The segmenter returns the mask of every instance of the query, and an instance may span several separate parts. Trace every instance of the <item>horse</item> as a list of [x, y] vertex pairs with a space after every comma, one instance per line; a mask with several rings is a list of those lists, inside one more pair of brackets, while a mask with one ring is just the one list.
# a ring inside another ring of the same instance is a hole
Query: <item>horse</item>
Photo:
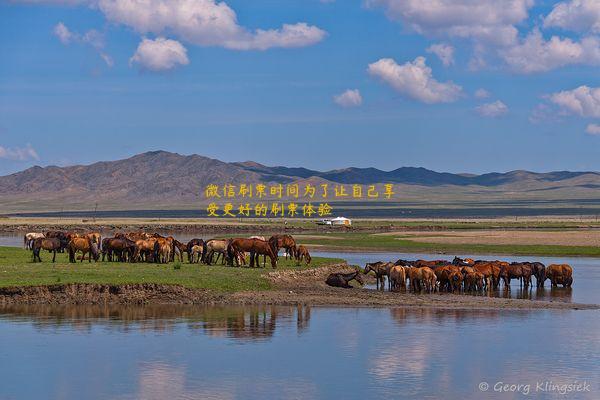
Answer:
[[[68, 243], [69, 239], [66, 232], [62, 231], [46, 231], [48, 232], [44, 232], [44, 237], [47, 238], [56, 238], [67, 243]], [[67, 245], [63, 246], [58, 250], [60, 253], [64, 252], [66, 246]]]
[[167, 263], [171, 261], [171, 256], [173, 252], [173, 241], [168, 238], [161, 237], [157, 237], [154, 244], [154, 261], [158, 263]]
[[377, 290], [384, 290], [385, 280], [385, 276], [388, 276], [390, 268], [394, 266], [393, 263], [388, 263], [380, 261], [379, 262], [369, 263], [366, 264], [363, 272], [365, 275], [372, 271], [376, 277], [376, 286]]
[[308, 266], [311, 262], [311, 258], [310, 254], [308, 250], [305, 246], [301, 245], [297, 247], [296, 252], [296, 257], [297, 263], [299, 266], [304, 258], [305, 261]]
[[207, 265], [211, 265], [213, 261], [213, 255], [217, 252], [217, 259], [214, 261], [217, 262], [222, 255], [222, 263], [225, 264], [227, 256], [227, 249], [231, 239], [212, 239], [205, 242], [203, 254], [202, 259]]
[[131, 263], [134, 259], [134, 256], [136, 252], [136, 243], [130, 240], [124, 236], [118, 238], [106, 238], [102, 240], [102, 261], [105, 261], [105, 255], [108, 259], [108, 261], [113, 261], [113, 252], [117, 256], [119, 261], [124, 262], [129, 260]]
[[201, 252], [200, 257], [198, 261], [199, 262], [204, 260], [202, 257], [203, 249], [204, 251], [205, 242], [201, 239], [194, 238], [189, 241], [186, 246], [186, 251], [188, 255], [188, 262], [193, 263], [192, 257], [192, 251], [194, 246], [200, 246], [201, 248]]
[[272, 247], [269, 242], [257, 239], [236, 238], [230, 241], [227, 247], [227, 252], [230, 265], [233, 266], [234, 260], [239, 264], [238, 255], [242, 252], [250, 252], [250, 268], [254, 267], [255, 261], [258, 266], [260, 261], [258, 259], [259, 255], [267, 255], [270, 259], [272, 268], [277, 268], [277, 259]]
[[99, 255], [97, 246], [90, 237], [75, 237], [70, 240], [68, 245], [69, 257], [69, 262], [74, 263], [76, 262], [75, 255], [78, 251], [82, 251], [81, 263], [85, 259], [85, 255], [89, 253], [88, 262], [92, 263], [91, 262], [93, 256], [94, 261], [98, 261]]
[[356, 271], [351, 273], [333, 273], [328, 276], [325, 282], [328, 285], [334, 287], [349, 288], [353, 288], [353, 286], [349, 285], [349, 281], [355, 280], [362, 285], [364, 284], [360, 271]]
[[194, 245], [188, 252], [189, 262], [192, 263], [196, 263], [194, 262], [200, 263], [202, 256], [203, 250], [203, 246], [199, 245]]
[[284, 248], [286, 252], [286, 259], [290, 256], [291, 259], [295, 258], [296, 242], [292, 236], [287, 234], [281, 235], [274, 235], [270, 237], [268, 241], [278, 259], [278, 253], [281, 248]]
[[62, 252], [67, 245], [66, 238], [36, 238], [31, 247], [33, 255], [33, 262], [42, 262], [40, 255], [40, 251], [43, 249], [53, 253], [53, 257], [52, 262], [55, 263], [56, 253], [58, 252]]
[[155, 259], [155, 244], [157, 239], [153, 238], [147, 239], [140, 239], [135, 242], [136, 249], [133, 257], [135, 261], [140, 261], [153, 262]]
[[32, 247], [33, 241], [38, 238], [43, 238], [45, 237], [44, 233], [32, 232], [31, 232], [24, 235], [24, 248], [27, 249], [31, 249]]
[[406, 271], [404, 266], [394, 265], [389, 272], [390, 291], [396, 290], [401, 286], [406, 288]]
[[546, 274], [547, 278], [551, 281], [551, 286], [556, 287], [561, 284], [565, 287], [571, 287], [573, 280], [572, 276], [573, 272], [572, 267], [567, 264], [550, 264], [546, 269]]
[[536, 287], [540, 288], [544, 287], [544, 283], [546, 279], [546, 268], [544, 264], [539, 262], [524, 262], [523, 264], [529, 265], [531, 268], [532, 273], [536, 278]]

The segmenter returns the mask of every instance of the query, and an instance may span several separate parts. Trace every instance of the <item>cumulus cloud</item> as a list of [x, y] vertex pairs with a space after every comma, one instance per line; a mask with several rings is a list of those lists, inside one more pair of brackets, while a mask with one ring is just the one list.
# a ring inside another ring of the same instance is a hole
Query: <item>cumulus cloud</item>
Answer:
[[186, 48], [182, 44], [177, 41], [160, 37], [154, 40], [143, 38], [136, 51], [130, 59], [130, 65], [136, 63], [143, 69], [153, 71], [164, 71], [172, 69], [179, 65], [185, 65], [189, 64]]
[[591, 117], [600, 118], [600, 88], [591, 88], [585, 85], [574, 89], [555, 93], [548, 96], [549, 101], [558, 106], [562, 113], [584, 117]]
[[450, 81], [442, 83], [434, 79], [432, 75], [432, 70], [426, 64], [426, 59], [423, 57], [418, 57], [412, 62], [408, 62], [402, 65], [397, 64], [393, 59], [387, 58], [381, 59], [374, 63], [368, 65], [368, 73], [379, 78], [397, 91], [409, 97], [428, 104], [439, 103], [446, 103], [456, 101], [462, 94], [462, 87]]
[[338, 95], [332, 96], [335, 103], [343, 107], [354, 107], [358, 106], [362, 104], [362, 97], [358, 89], [349, 89]]
[[493, 117], [493, 118], [502, 116], [508, 113], [508, 108], [502, 101], [498, 100], [497, 101], [481, 105], [475, 108], [476, 112], [480, 115], [486, 117]]
[[513, 42], [517, 39], [518, 32], [514, 25], [528, 19], [528, 9], [533, 6], [533, 0], [506, 0], [502, 1], [492, 0], [439, 0], [433, 1], [411, 0], [366, 0], [367, 7], [384, 7], [389, 18], [402, 22], [406, 26], [419, 33], [434, 36], [445, 36], [463, 38], [470, 38], [482, 42], [507, 45]]
[[478, 99], [484, 99], [490, 97], [490, 93], [486, 89], [480, 88], [475, 91], [474, 96]]
[[526, 38], [519, 43], [499, 51], [501, 56], [509, 67], [514, 71], [520, 73], [526, 73], [543, 72], [560, 67], [579, 64], [584, 65], [600, 65], [600, 40], [594, 37], [585, 37], [579, 41], [575, 41], [569, 38], [561, 38], [557, 36], [552, 36], [549, 40], [545, 40], [540, 31], [536, 29], [531, 32]]
[[224, 2], [217, 2], [213, 0], [97, 0], [97, 6], [105, 15], [108, 20], [128, 26], [143, 34], [152, 33], [159, 35], [166, 33], [174, 34], [186, 42], [202, 46], [219, 46], [236, 50], [264, 50], [277, 47], [286, 48], [309, 46], [320, 41], [326, 36], [326, 32], [317, 27], [302, 22], [294, 24], [283, 24], [281, 28], [264, 30], [264, 29], [249, 30], [238, 23], [236, 12]]
[[83, 34], [71, 31], [63, 22], [59, 22], [54, 28], [53, 31], [54, 35], [59, 39], [62, 44], [67, 45], [74, 43], [78, 43], [91, 46], [95, 49], [101, 58], [106, 64], [108, 67], [112, 67], [114, 63], [113, 59], [103, 51], [105, 45], [104, 36], [102, 33], [94, 29], [89, 30]]
[[587, 133], [591, 135], [600, 135], [600, 125], [596, 124], [588, 124], [586, 128], [586, 133]]
[[557, 27], [578, 32], [589, 32], [600, 33], [600, 2], [597, 0], [571, 0], [557, 3], [549, 15], [544, 20], [544, 27]]
[[24, 147], [19, 147], [9, 148], [0, 146], [0, 159], [14, 160], [19, 161], [35, 160], [39, 160], [39, 156], [34, 148], [29, 144]]
[[437, 44], [430, 45], [426, 50], [427, 52], [435, 54], [440, 60], [444, 66], [448, 66], [454, 64], [454, 47], [450, 45], [441, 43]]

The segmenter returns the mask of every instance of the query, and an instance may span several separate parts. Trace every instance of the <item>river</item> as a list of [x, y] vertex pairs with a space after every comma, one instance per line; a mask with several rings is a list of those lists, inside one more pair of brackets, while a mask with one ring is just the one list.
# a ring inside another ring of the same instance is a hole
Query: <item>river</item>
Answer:
[[[391, 308], [221, 307], [148, 306], [142, 307], [22, 306], [0, 310], [0, 399], [347, 399], [392, 398], [498, 399], [527, 397], [510, 392], [497, 392], [499, 383], [529, 385], [529, 393], [546, 398], [598, 398], [600, 393], [600, 321], [598, 311], [475, 311]], [[577, 382], [585, 384], [583, 391], [563, 396], [536, 391], [539, 382], [552, 382], [559, 385]]]
[[[264, 307], [118, 306], [16, 306], [0, 309], [0, 399], [298, 399], [435, 398], [458, 399], [569, 398], [600, 399], [600, 311], [520, 310], [447, 310], [392, 308]], [[574, 266], [574, 284], [572, 290], [546, 288], [543, 292], [531, 291], [527, 297], [599, 304], [600, 260], [585, 258], [538, 258], [543, 263], [566, 262]], [[367, 261], [442, 257], [422, 254], [317, 252], [315, 256], [339, 257], [361, 266]], [[580, 385], [581, 391], [559, 394], [568, 384]], [[510, 297], [525, 296], [515, 283]], [[0, 241], [3, 245], [20, 245], [15, 240], [4, 237]], [[485, 256], [520, 261], [521, 257]]]

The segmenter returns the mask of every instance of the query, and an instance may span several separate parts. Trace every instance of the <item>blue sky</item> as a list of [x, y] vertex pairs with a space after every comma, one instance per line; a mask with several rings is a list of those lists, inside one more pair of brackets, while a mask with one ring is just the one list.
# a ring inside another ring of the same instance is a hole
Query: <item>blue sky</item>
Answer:
[[441, 171], [478, 173], [519, 169], [546, 170], [600, 170], [600, 73], [600, 1], [467, 0], [419, 1], [415, 0], [257, 1], [229, 0], [218, 4], [211, 0], [0, 0], [0, 175], [37, 165], [67, 165], [122, 158], [145, 151], [160, 149], [187, 154], [195, 153], [228, 161], [252, 160], [269, 165], [303, 166], [318, 169], [373, 166], [387, 170], [403, 166], [420, 166]]

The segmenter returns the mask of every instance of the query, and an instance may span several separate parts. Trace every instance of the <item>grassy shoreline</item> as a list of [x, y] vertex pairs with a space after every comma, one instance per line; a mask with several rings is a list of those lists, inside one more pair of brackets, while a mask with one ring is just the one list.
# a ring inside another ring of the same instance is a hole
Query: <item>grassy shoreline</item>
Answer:
[[342, 235], [333, 234], [328, 238], [313, 239], [309, 237], [302, 239], [302, 243], [314, 246], [312, 250], [333, 251], [347, 251], [351, 252], [362, 251], [376, 252], [377, 251], [411, 253], [442, 254], [455, 255], [460, 254], [537, 256], [600, 257], [600, 247], [594, 246], [575, 246], [553, 245], [523, 244], [461, 244], [417, 242], [415, 238], [407, 239], [400, 235], [382, 236], [363, 233], [347, 233]]
[[[175, 262], [167, 264], [131, 263], [106, 262], [90, 263], [86, 261], [74, 264], [68, 263], [67, 254], [57, 254], [57, 263], [51, 264], [52, 255], [42, 251], [42, 263], [31, 263], [31, 252], [16, 247], [0, 247], [0, 287], [10, 287], [67, 284], [110, 284], [115, 285], [138, 284], [153, 284], [180, 285], [187, 288], [232, 292], [248, 290], [268, 290], [272, 288], [271, 282], [262, 275], [274, 270], [267, 264], [267, 268], [234, 268], [218, 265], [210, 266]], [[310, 267], [320, 267], [345, 262], [340, 259], [314, 257]], [[305, 263], [299, 268], [293, 261], [280, 257], [277, 270], [306, 269]]]

